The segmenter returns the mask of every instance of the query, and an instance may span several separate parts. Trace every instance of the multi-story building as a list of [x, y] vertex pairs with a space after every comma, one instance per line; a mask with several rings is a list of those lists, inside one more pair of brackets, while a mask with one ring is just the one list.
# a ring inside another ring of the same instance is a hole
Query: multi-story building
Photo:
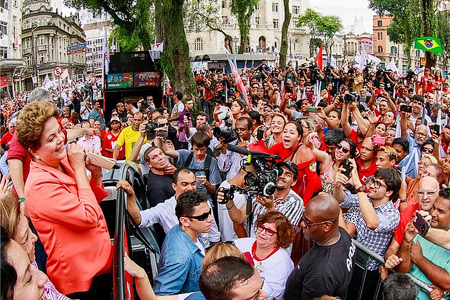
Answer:
[[12, 0], [8, 1], [4, 0], [0, 2], [0, 88], [3, 88], [2, 95], [7, 92], [11, 95], [21, 91], [20, 76], [24, 63], [22, 59], [22, 43], [21, 38], [22, 32], [21, 28], [22, 20], [22, 0]]
[[[43, 80], [47, 74], [50, 79], [54, 79], [54, 67], [59, 66], [63, 69], [68, 68], [70, 78], [73, 80], [83, 76], [85, 69], [85, 35], [80, 25], [78, 13], [72, 14], [66, 17], [62, 16], [58, 9], [52, 10], [51, 0], [24, 0], [23, 9], [22, 32], [23, 57], [28, 67], [25, 77], [25, 83], [28, 89], [42, 84]], [[68, 51], [74, 47], [78, 47], [76, 51]]]
[[[103, 48], [103, 43], [105, 35], [105, 30], [107, 30], [108, 36], [108, 39], [114, 26], [112, 19], [106, 12], [99, 15], [94, 15], [90, 12], [84, 10], [81, 14], [81, 18], [83, 25], [82, 27], [86, 35], [86, 43], [87, 47], [86, 52], [86, 73], [92, 75], [101, 76], [103, 60], [102, 62], [103, 54], [102, 55]], [[118, 49], [118, 45], [114, 44], [110, 46], [110, 52], [114, 52]]]
[[[374, 53], [381, 61], [381, 67], [385, 67], [393, 59], [396, 63], [399, 71], [404, 72], [408, 69], [407, 53], [402, 43], [398, 44], [390, 40], [387, 32], [387, 28], [393, 20], [393, 16], [383, 16], [375, 15], [373, 18], [373, 37]], [[411, 54], [411, 69], [415, 69], [416, 67], [420, 67], [420, 59], [425, 56], [424, 51], [415, 49], [412, 44]]]
[[[245, 53], [259, 53], [276, 54], [279, 52], [281, 44], [281, 31], [284, 15], [283, 1], [279, 0], [261, 0], [251, 17], [251, 28], [249, 34], [249, 41], [246, 46]], [[309, 6], [309, 0], [291, 0], [291, 10], [292, 16], [288, 31], [288, 57], [309, 57], [309, 34], [306, 27], [297, 27], [296, 25], [300, 16], [304, 13]], [[213, 31], [205, 27], [204, 29], [198, 32], [187, 32], [187, 38], [190, 44], [191, 56], [201, 56], [205, 54], [224, 54], [226, 49], [224, 35], [217, 31]], [[238, 46], [240, 43], [239, 39], [240, 35], [237, 20], [235, 16], [231, 14], [231, 0], [218, 1], [217, 15], [221, 20], [221, 28], [234, 39], [234, 43]]]

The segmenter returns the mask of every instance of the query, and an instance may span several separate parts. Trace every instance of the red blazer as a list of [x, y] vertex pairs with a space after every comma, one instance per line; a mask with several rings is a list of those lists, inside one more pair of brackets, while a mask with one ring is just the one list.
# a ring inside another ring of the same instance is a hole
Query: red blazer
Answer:
[[47, 264], [48, 277], [59, 291], [64, 294], [87, 291], [90, 287], [93, 279], [97, 275], [107, 273], [111, 270], [113, 250], [104, 216], [98, 203], [107, 196], [107, 192], [102, 188], [91, 183], [91, 189], [82, 189], [78, 190], [73, 171], [66, 157], [61, 163], [68, 175], [50, 167], [32, 161], [30, 173], [25, 185], [26, 208], [43, 244], [48, 257]]

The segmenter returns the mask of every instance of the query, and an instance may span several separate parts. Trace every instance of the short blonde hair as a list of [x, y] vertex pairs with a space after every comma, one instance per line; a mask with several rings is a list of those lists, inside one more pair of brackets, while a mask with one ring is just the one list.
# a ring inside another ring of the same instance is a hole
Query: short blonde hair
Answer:
[[59, 118], [59, 113], [55, 106], [51, 102], [45, 101], [35, 101], [26, 105], [21, 111], [18, 117], [16, 128], [17, 139], [20, 144], [26, 149], [35, 149], [39, 148], [40, 144], [40, 140], [42, 133], [44, 125], [49, 119], [53, 117], [57, 119]]
[[223, 257], [230, 256], [238, 257], [244, 259], [244, 257], [242, 253], [233, 243], [221, 242], [220, 243], [213, 245], [206, 253], [203, 260], [203, 264], [202, 268], [203, 270], [212, 263], [217, 260]]
[[422, 159], [421, 159], [422, 161], [425, 157], [426, 158], [430, 160], [432, 164], [436, 164], [437, 163], [437, 159], [433, 156], [429, 154], [422, 154]]
[[282, 114], [277, 112], [274, 112], [271, 116], [272, 121], [274, 117], [279, 117], [283, 119], [285, 125], [286, 125], [288, 121], [286, 117]]
[[10, 236], [10, 237], [14, 239], [17, 233], [17, 228], [19, 223], [20, 217], [20, 211], [18, 203], [18, 199], [10, 191], [8, 194], [0, 203], [1, 224], [6, 230]]
[[386, 153], [391, 161], [397, 159], [397, 154], [396, 150], [392, 147], [388, 146], [383, 146], [379, 148], [378, 152], [382, 152]]

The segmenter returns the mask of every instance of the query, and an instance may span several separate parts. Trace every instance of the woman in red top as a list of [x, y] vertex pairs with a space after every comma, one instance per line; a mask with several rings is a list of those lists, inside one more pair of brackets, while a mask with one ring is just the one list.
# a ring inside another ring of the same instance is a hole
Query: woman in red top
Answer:
[[[75, 144], [65, 145], [65, 136], [58, 124], [59, 113], [52, 103], [35, 101], [28, 104], [20, 113], [17, 124], [17, 140], [30, 153], [32, 158], [30, 173], [25, 185], [26, 208], [48, 255], [47, 268], [48, 276], [58, 290], [70, 298], [85, 299], [108, 299], [112, 289], [111, 267], [113, 250], [105, 219], [99, 203], [107, 194], [102, 185], [102, 169], [89, 163], [89, 159], [85, 162], [83, 149]], [[87, 169], [92, 176], [87, 176]]]
[[[292, 161], [297, 164], [299, 171], [296, 185], [291, 188], [303, 199], [305, 206], [316, 192], [320, 191], [321, 187], [322, 187], [320, 179], [316, 171], [316, 158], [311, 149], [306, 146], [301, 142], [303, 134], [302, 126], [298, 122], [292, 121], [287, 123], [283, 130], [282, 141], [267, 149], [267, 153], [278, 155], [281, 157], [280, 161]], [[263, 144], [261, 141], [259, 144]]]

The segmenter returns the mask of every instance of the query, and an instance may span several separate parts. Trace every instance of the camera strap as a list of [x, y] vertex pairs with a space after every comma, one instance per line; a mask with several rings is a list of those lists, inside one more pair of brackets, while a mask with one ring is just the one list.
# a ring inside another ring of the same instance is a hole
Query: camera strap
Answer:
[[191, 150], [191, 152], [188, 156], [183, 167], [187, 168], [194, 172], [194, 173], [197, 171], [204, 171], [206, 176], [206, 178], [209, 182], [210, 169], [210, 165], [212, 160], [212, 158], [208, 153], [205, 160], [203, 169], [197, 169], [189, 168], [193, 158], [193, 153]]

